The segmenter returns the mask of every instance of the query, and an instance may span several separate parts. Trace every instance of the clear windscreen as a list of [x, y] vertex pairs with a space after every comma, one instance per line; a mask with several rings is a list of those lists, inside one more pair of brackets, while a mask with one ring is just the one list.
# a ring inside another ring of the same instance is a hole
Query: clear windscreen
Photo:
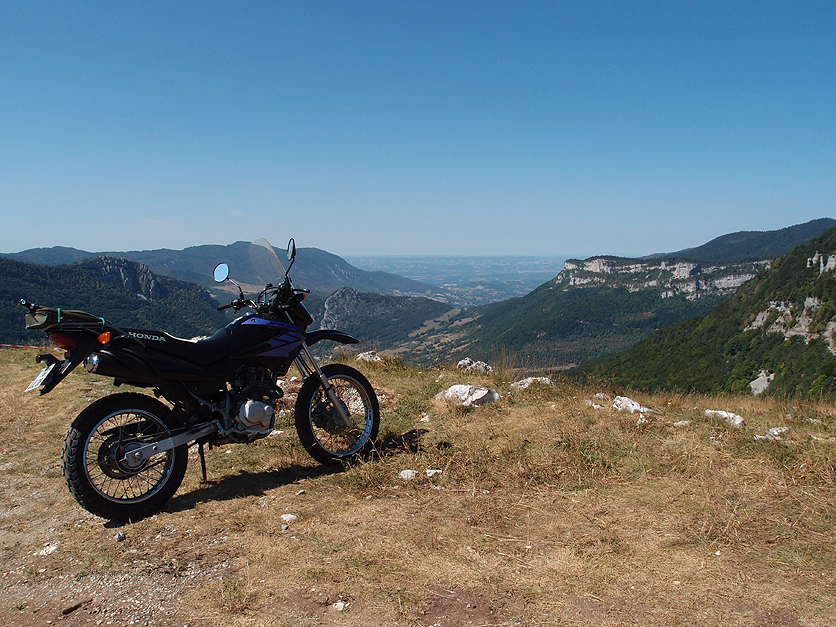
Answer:
[[276, 285], [283, 280], [285, 272], [284, 268], [279, 258], [271, 244], [265, 238], [261, 238], [254, 241], [250, 244], [249, 250], [251, 265], [254, 277], [263, 285], [270, 283]]

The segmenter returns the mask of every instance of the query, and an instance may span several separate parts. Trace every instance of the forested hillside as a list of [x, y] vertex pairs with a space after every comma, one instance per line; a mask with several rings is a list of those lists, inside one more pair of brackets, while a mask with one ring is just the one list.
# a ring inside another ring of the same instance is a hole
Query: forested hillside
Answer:
[[770, 269], [744, 285], [738, 292], [707, 315], [678, 324], [658, 332], [626, 352], [585, 364], [576, 373], [584, 377], [602, 377], [616, 384], [656, 390], [664, 388], [704, 392], [751, 392], [750, 383], [760, 376], [768, 385], [767, 392], [802, 397], [834, 394], [836, 388], [836, 228], [775, 260]]
[[[524, 297], [465, 312], [451, 324], [450, 332], [456, 335], [454, 346], [465, 346], [461, 353], [480, 359], [492, 359], [501, 354], [513, 355], [516, 360], [534, 365], [556, 366], [580, 362], [593, 357], [622, 350], [636, 343], [656, 330], [688, 317], [709, 312], [723, 297], [709, 296], [692, 302], [683, 295], [663, 299], [658, 291], [647, 290], [631, 292], [626, 289], [606, 286], [581, 289], [564, 289], [564, 285], [551, 281]], [[461, 316], [479, 317], [469, 321]]]
[[209, 293], [197, 285], [164, 276], [153, 276], [154, 294], [143, 294], [140, 280], [131, 281], [130, 289], [126, 289], [125, 280], [115, 280], [113, 269], [122, 270], [117, 276], [147, 276], [148, 269], [132, 262], [102, 258], [84, 261], [69, 265], [41, 266], [0, 258], [0, 342], [12, 344], [42, 343], [46, 337], [42, 332], [26, 331], [23, 322], [25, 311], [17, 304], [21, 298], [39, 304], [87, 311], [119, 326], [161, 330], [183, 337], [210, 334], [227, 322], [228, 318], [218, 311]]

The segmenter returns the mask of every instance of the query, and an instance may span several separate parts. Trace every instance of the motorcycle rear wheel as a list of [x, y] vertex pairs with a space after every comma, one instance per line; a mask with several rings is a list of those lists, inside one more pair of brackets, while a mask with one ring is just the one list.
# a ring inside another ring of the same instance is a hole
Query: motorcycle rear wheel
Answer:
[[160, 453], [142, 462], [130, 463], [128, 453], [147, 443], [170, 437], [180, 426], [164, 404], [143, 394], [123, 393], [104, 397], [85, 408], [73, 422], [65, 438], [62, 455], [64, 476], [71, 493], [81, 506], [91, 513], [105, 518], [119, 520], [138, 519], [158, 512], [173, 495], [181, 484], [187, 467], [187, 444]]
[[298, 436], [306, 451], [315, 459], [326, 466], [366, 456], [372, 451], [380, 422], [380, 412], [377, 398], [373, 388], [364, 375], [352, 367], [340, 364], [328, 364], [321, 369], [334, 389], [338, 398], [348, 410], [352, 424], [351, 428], [344, 426], [336, 409], [326, 396], [320, 380], [315, 376], [309, 377], [302, 386], [295, 405], [295, 422]]

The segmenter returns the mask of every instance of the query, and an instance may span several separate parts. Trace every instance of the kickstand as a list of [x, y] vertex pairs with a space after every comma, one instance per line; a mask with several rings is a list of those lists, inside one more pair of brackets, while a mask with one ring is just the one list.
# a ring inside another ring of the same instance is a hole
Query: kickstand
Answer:
[[205, 457], [204, 449], [204, 445], [201, 441], [198, 445], [198, 450], [201, 464], [202, 478], [202, 483], [207, 483], [207, 473]]

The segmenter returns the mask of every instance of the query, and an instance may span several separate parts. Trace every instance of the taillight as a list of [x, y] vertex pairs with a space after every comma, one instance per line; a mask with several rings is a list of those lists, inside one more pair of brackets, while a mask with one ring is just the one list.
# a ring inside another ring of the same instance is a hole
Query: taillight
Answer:
[[69, 335], [61, 333], [54, 333], [50, 335], [50, 340], [59, 348], [63, 350], [70, 350], [77, 347], [77, 340], [73, 337]]

